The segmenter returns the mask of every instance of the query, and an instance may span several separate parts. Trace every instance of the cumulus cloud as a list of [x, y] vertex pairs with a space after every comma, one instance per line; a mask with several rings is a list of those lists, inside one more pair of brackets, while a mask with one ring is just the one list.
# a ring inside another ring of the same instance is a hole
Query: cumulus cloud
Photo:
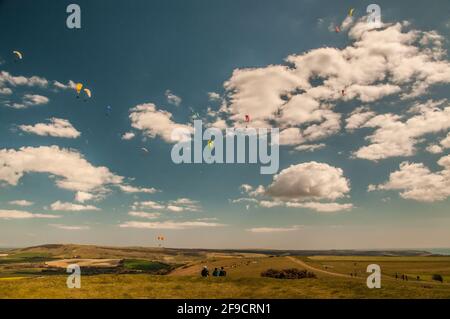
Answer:
[[70, 203], [58, 201], [52, 203], [50, 207], [51, 210], [56, 211], [99, 211], [100, 209], [94, 206], [90, 205], [85, 205]]
[[[222, 109], [228, 116], [233, 125], [242, 125], [246, 114], [250, 114], [254, 127], [280, 127], [280, 144], [285, 145], [296, 145], [314, 142], [326, 138], [339, 132], [341, 115], [333, 109], [339, 101], [357, 100], [367, 103], [375, 102], [387, 96], [396, 95], [404, 99], [425, 94], [430, 86], [437, 84], [450, 83], [450, 63], [443, 59], [443, 44], [442, 37], [435, 32], [423, 32], [416, 30], [410, 30], [407, 23], [386, 24], [372, 27], [362, 20], [356, 22], [349, 16], [340, 27], [344, 30], [349, 29], [350, 45], [342, 49], [334, 48], [322, 48], [311, 50], [303, 54], [287, 56], [287, 65], [273, 65], [257, 68], [236, 69], [229, 80], [224, 83], [227, 104]], [[358, 128], [376, 114], [369, 110], [359, 109], [347, 119], [346, 127], [349, 131]]]
[[40, 123], [33, 125], [20, 125], [18, 128], [25, 132], [34, 134], [42, 136], [48, 136], [68, 138], [77, 138], [82, 134], [76, 130], [68, 120], [56, 118], [49, 119], [50, 123], [46, 124], [47, 123]]
[[266, 193], [274, 198], [285, 199], [306, 200], [310, 199], [319, 200], [323, 199], [332, 200], [344, 197], [350, 190], [350, 183], [343, 175], [342, 169], [334, 167], [324, 163], [319, 163], [314, 161], [290, 166], [274, 176], [273, 181], [267, 188]]
[[431, 202], [444, 200], [450, 196], [450, 154], [441, 158], [437, 163], [443, 168], [441, 171], [433, 172], [422, 163], [414, 163], [404, 162], [400, 164], [399, 170], [390, 174], [389, 179], [386, 183], [378, 185], [369, 185], [369, 191], [380, 190], [399, 190], [402, 198], [425, 202]]
[[173, 104], [171, 105], [179, 106], [181, 104], [182, 100], [181, 98], [173, 93], [169, 90], [166, 90], [165, 93], [166, 98], [168, 103]]
[[152, 229], [159, 229], [178, 230], [194, 228], [209, 228], [222, 227], [227, 225], [212, 222], [196, 221], [187, 221], [179, 222], [175, 221], [153, 222], [146, 222], [128, 221], [119, 225], [119, 227], [124, 228]]
[[126, 192], [134, 191], [145, 192], [153, 192], [153, 189], [142, 188], [134, 188], [124, 183], [124, 177], [114, 174], [106, 167], [101, 166], [97, 167], [88, 162], [80, 153], [74, 150], [60, 148], [57, 146], [42, 146], [38, 147], [23, 147], [18, 150], [12, 149], [0, 149], [0, 181], [3, 181], [10, 185], [15, 186], [24, 175], [30, 173], [43, 173], [50, 174], [58, 187], [77, 192], [76, 199], [81, 202], [99, 196], [109, 191], [111, 185], [117, 187]]
[[28, 219], [35, 218], [50, 219], [59, 218], [62, 216], [57, 215], [41, 214], [31, 213], [26, 211], [14, 210], [0, 210], [0, 219]]
[[28, 206], [32, 206], [34, 203], [30, 201], [24, 200], [13, 200], [15, 201], [10, 201], [9, 204], [12, 205], [20, 206], [24, 207]]
[[[171, 119], [173, 115], [169, 112], [161, 110], [157, 110], [156, 106], [152, 103], [145, 103], [137, 106], [131, 109], [129, 117], [130, 118], [132, 127], [143, 132], [144, 135], [151, 138], [158, 136], [168, 143], [174, 143], [183, 140], [190, 140], [190, 135], [193, 131], [192, 126], [176, 123]], [[172, 139], [172, 132], [177, 129], [187, 132], [178, 136], [178, 138]]]
[[251, 198], [241, 198], [231, 201], [232, 203], [253, 202], [261, 207], [268, 208], [280, 207], [297, 208], [305, 208], [320, 212], [332, 212], [352, 210], [354, 204], [348, 203], [324, 202], [321, 201], [334, 201], [338, 199], [347, 197], [350, 190], [350, 183], [348, 179], [344, 177], [342, 169], [325, 164], [313, 161], [290, 166], [274, 176], [271, 184], [266, 187], [260, 185], [256, 189], [252, 186], [247, 184], [240, 185], [241, 193], [248, 194]]
[[[416, 145], [422, 137], [428, 134], [437, 133], [450, 129], [450, 105], [445, 101], [429, 101], [423, 104], [418, 104], [411, 108], [409, 113], [418, 113], [406, 119], [402, 116], [390, 113], [374, 116], [360, 127], [375, 128], [375, 132], [367, 137], [371, 144], [363, 147], [353, 153], [355, 157], [374, 161], [397, 156], [410, 156], [415, 154], [416, 150]], [[447, 105], [445, 108], [443, 104]]]

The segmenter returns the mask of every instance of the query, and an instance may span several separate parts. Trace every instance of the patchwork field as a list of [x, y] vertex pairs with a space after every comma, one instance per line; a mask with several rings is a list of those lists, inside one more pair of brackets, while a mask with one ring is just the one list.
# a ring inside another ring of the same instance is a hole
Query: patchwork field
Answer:
[[[450, 298], [450, 257], [434, 256], [345, 256], [321, 255], [307, 256], [266, 253], [262, 252], [234, 252], [153, 248], [116, 248], [70, 245], [48, 245], [26, 249], [2, 251], [0, 257], [0, 298]], [[271, 269], [287, 269], [291, 268], [304, 269], [314, 273], [317, 278], [297, 279], [278, 279], [261, 277], [261, 272]], [[382, 289], [368, 289], [366, 285], [366, 266], [373, 263], [380, 265], [382, 272]], [[66, 285], [67, 275], [64, 268], [71, 263], [78, 263], [82, 270], [81, 289], [68, 289]], [[227, 277], [214, 277], [202, 278], [199, 273], [204, 266], [208, 267], [211, 273], [216, 268], [224, 267], [227, 273]], [[444, 281], [440, 282], [432, 279], [435, 274], [441, 275]], [[400, 279], [400, 275], [408, 275], [408, 281]]]

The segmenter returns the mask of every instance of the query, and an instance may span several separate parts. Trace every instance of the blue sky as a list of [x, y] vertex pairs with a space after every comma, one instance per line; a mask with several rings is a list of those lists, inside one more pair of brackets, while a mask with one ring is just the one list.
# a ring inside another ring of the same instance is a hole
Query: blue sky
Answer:
[[[335, 248], [385, 248], [450, 246], [449, 219], [450, 174], [447, 170], [449, 97], [450, 61], [447, 54], [450, 25], [446, 1], [424, 3], [417, 1], [380, 1], [383, 27], [365, 30], [365, 7], [371, 2], [279, 1], [119, 1], [77, 1], [81, 8], [81, 30], [66, 28], [66, 1], [0, 1], [0, 165], [0, 247], [62, 242], [120, 245], [156, 245], [156, 236], [165, 234], [167, 247], [326, 249]], [[209, 164], [174, 165], [169, 154], [174, 144], [164, 137], [171, 127], [192, 125], [192, 114], [198, 112], [207, 125], [237, 127], [242, 124], [242, 115], [249, 113], [254, 127], [277, 127], [282, 131], [279, 177], [259, 174], [259, 164]], [[279, 96], [289, 92], [287, 99], [298, 104], [280, 106], [283, 112], [279, 118], [273, 115]], [[80, 83], [92, 90], [92, 98], [77, 97], [72, 83]], [[302, 145], [318, 147], [314, 150], [295, 150]], [[14, 49], [24, 54], [20, 61], [13, 54]], [[355, 8], [354, 18], [347, 18], [349, 8]], [[169, 93], [179, 98], [179, 104], [168, 98]], [[127, 131], [135, 135], [128, 140], [122, 138]], [[334, 32], [334, 26], [341, 26], [341, 33]]]

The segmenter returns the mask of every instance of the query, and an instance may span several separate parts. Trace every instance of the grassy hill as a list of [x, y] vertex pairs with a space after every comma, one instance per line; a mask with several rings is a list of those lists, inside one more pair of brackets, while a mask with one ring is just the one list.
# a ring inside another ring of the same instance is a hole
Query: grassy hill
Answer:
[[[450, 257], [432, 256], [427, 252], [413, 251], [403, 251], [396, 253], [389, 251], [366, 252], [365, 256], [348, 250], [342, 255], [332, 255], [330, 251], [315, 251], [306, 256], [304, 252], [263, 250], [223, 250], [123, 247], [109, 247], [86, 245], [62, 245], [56, 244], [0, 251], [0, 297], [5, 298], [450, 298]], [[317, 278], [286, 280], [261, 277], [261, 273], [269, 268], [281, 270], [291, 268], [304, 269], [316, 274]], [[82, 269], [82, 289], [68, 289], [66, 285], [67, 276], [64, 266], [68, 263], [79, 263]], [[382, 289], [368, 289], [366, 285], [366, 267], [373, 263], [379, 264], [382, 271]], [[199, 274], [203, 266], [207, 266], [211, 272], [215, 268], [225, 267], [227, 278], [211, 277], [202, 279]], [[443, 284], [432, 279], [433, 274], [441, 274], [444, 279]], [[408, 275], [409, 281], [394, 278], [401, 274]], [[61, 268], [54, 272], [56, 266]]]

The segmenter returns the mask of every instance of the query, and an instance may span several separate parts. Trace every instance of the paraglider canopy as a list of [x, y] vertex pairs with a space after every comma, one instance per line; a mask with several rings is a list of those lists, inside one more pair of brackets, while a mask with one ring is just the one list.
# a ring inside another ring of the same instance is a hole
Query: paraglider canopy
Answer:
[[84, 91], [89, 98], [91, 98], [91, 94], [92, 96], [90, 89], [86, 88], [85, 87]]
[[78, 95], [83, 87], [83, 84], [81, 83], [77, 83], [75, 88], [77, 93]]
[[335, 32], [338, 33], [341, 31], [339, 27], [340, 26], [336, 26], [335, 28]]
[[351, 17], [352, 17], [355, 9], [354, 8], [350, 8], [348, 16], [349, 15]]
[[249, 115], [245, 115], [245, 122], [248, 122], [246, 123], [250, 122], [250, 116]]
[[13, 51], [13, 53], [17, 58], [18, 59], [20, 60], [23, 59], [23, 54], [21, 52], [17, 51]]

